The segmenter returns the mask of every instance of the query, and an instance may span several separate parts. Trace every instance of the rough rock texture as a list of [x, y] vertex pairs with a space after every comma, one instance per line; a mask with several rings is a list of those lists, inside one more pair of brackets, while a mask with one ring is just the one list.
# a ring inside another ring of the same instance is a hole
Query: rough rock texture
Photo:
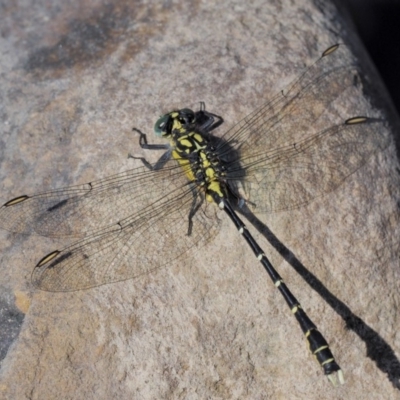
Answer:
[[[394, 144], [376, 154], [334, 192], [294, 211], [267, 215], [263, 220], [288, 250], [281, 257], [262, 235], [254, 234], [327, 339], [345, 374], [346, 385], [335, 388], [329, 384], [305, 347], [303, 337], [289, 310], [256, 260], [225, 216], [221, 215], [221, 228], [214, 242], [184, 257], [180, 262], [138, 279], [71, 293], [51, 293], [36, 291], [29, 281], [32, 268], [43, 255], [69, 242], [0, 232], [0, 264], [1, 370], [0, 399], [291, 399], [298, 398], [317, 399], [400, 399], [399, 258], [399, 225], [398, 202], [400, 188]], [[222, 115], [229, 127], [298, 76], [326, 47], [337, 42], [349, 42], [360, 50], [360, 42], [331, 5], [301, 0], [201, 2], [91, 1], [73, 3], [43, 0], [10, 2], [2, 7], [0, 50], [1, 124], [0, 149], [0, 195], [2, 203], [18, 195], [94, 180], [139, 165], [127, 153], [143, 154], [131, 129], [134, 125], [150, 133], [157, 116], [176, 107], [197, 107], [198, 101], [205, 101], [208, 109]], [[346, 115], [380, 115], [360, 93], [342, 100]], [[379, 134], [387, 134], [382, 123]]]

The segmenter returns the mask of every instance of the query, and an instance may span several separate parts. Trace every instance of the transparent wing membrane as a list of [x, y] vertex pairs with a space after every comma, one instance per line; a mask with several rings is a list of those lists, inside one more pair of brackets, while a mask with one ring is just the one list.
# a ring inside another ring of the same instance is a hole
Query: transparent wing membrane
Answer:
[[134, 216], [138, 213], [143, 213], [148, 208], [165, 196], [165, 193], [171, 192], [171, 197], [179, 196], [179, 192], [187, 189], [187, 180], [174, 160], [169, 160], [166, 167], [156, 173], [144, 167], [141, 167], [83, 185], [64, 188], [32, 196], [12, 206], [6, 207], [9, 202], [0, 209], [1, 228], [12, 232], [33, 233], [49, 237], [76, 237], [83, 236], [97, 229], [114, 224], [126, 218]]
[[[243, 185], [250, 207], [255, 214], [293, 209], [305, 205], [317, 197], [335, 190], [344, 180], [358, 169], [378, 150], [383, 150], [388, 144], [387, 138], [379, 134], [379, 126], [383, 123], [375, 119], [366, 119], [364, 123], [352, 124], [343, 123], [329, 128], [301, 142], [288, 144], [287, 146], [277, 150], [262, 152], [255, 152], [251, 155], [244, 155], [241, 161], [244, 166], [245, 175]], [[243, 174], [239, 169], [238, 174]], [[257, 206], [252, 208], [252, 203]], [[231, 175], [235, 177], [235, 171]]]
[[[52, 291], [69, 291], [83, 289], [108, 283], [134, 278], [169, 264], [186, 253], [192, 246], [202, 246], [216, 234], [219, 224], [202, 209], [193, 216], [193, 226], [190, 237], [188, 233], [189, 215], [193, 199], [192, 191], [186, 187], [186, 192], [181, 194], [178, 208], [168, 195], [161, 201], [156, 202], [142, 213], [125, 219], [114, 225], [102, 229], [69, 246], [59, 253], [50, 262], [36, 267], [33, 272], [32, 279], [35, 285], [43, 290]], [[163, 223], [160, 227], [160, 219]]]

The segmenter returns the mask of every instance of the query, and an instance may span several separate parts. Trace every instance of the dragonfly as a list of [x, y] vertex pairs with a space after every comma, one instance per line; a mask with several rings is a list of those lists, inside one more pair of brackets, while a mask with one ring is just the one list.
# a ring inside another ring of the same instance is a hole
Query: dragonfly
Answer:
[[48, 237], [77, 239], [63, 249], [57, 249], [42, 257], [33, 269], [32, 282], [38, 289], [53, 292], [74, 291], [139, 277], [188, 257], [189, 252], [202, 250], [220, 230], [221, 224], [215, 215], [219, 209], [228, 215], [283, 297], [297, 320], [311, 350], [324, 372], [333, 383], [344, 383], [343, 374], [326, 341], [267, 257], [239, 216], [237, 211], [254, 215], [262, 220], [268, 213], [295, 209], [339, 187], [347, 177], [364, 165], [373, 154], [386, 148], [389, 139], [380, 133], [383, 119], [361, 115], [350, 115], [317, 131], [315, 127], [333, 102], [341, 98], [347, 89], [359, 85], [360, 81], [357, 65], [352, 61], [346, 46], [337, 44], [330, 47], [295, 81], [220, 136], [213, 133], [223, 122], [222, 117], [207, 111], [203, 102], [197, 112], [186, 108], [171, 111], [157, 120], [154, 129], [156, 135], [167, 142], [160, 144], [149, 144], [146, 134], [136, 129], [142, 149], [164, 151], [158, 162], [152, 165], [142, 156], [142, 166], [100, 180], [32, 195], [22, 195], [6, 202], [0, 209], [0, 227], [8, 231], [41, 235]]

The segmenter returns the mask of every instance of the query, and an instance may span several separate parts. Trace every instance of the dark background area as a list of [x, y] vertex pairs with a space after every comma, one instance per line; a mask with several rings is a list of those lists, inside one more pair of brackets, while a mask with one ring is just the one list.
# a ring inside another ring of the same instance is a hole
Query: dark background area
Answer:
[[367, 49], [384, 82], [396, 108], [399, 115], [400, 113], [400, 0], [342, 0], [343, 5], [346, 6]]

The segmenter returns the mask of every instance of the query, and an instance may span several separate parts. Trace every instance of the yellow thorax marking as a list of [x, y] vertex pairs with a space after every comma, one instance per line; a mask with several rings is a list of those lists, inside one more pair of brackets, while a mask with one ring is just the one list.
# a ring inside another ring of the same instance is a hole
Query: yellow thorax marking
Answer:
[[[221, 198], [225, 196], [221, 190], [221, 186], [217, 179], [217, 175], [215, 170], [212, 166], [207, 154], [204, 150], [207, 146], [204, 142], [204, 138], [201, 134], [194, 132], [185, 133], [185, 131], [180, 122], [174, 118], [173, 127], [172, 129], [184, 134], [177, 139], [171, 138], [171, 144], [174, 149], [172, 153], [172, 157], [177, 160], [179, 164], [183, 169], [190, 182], [194, 182], [196, 179], [193, 171], [191, 167], [190, 162], [187, 158], [182, 158], [182, 153], [187, 154], [198, 152], [200, 158], [202, 163], [202, 168], [207, 179], [205, 183], [207, 188], [207, 191], [217, 193]], [[212, 196], [207, 192], [206, 199], [210, 202], [214, 202]], [[178, 143], [184, 148], [182, 149], [176, 148]]]

